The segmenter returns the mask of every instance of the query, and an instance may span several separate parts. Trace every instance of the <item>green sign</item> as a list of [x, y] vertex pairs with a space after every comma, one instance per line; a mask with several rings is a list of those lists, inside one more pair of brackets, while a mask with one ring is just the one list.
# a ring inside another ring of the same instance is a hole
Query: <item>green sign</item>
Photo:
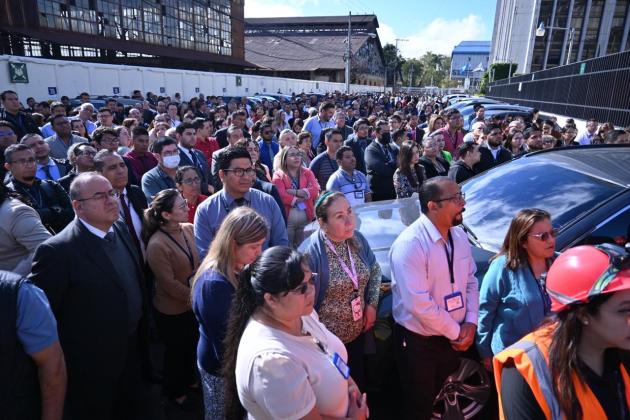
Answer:
[[581, 63], [580, 66], [579, 70], [579, 74], [585, 74], [586, 68], [586, 63]]
[[238, 87], [242, 86], [242, 77], [240, 76], [235, 76], [236, 80], [235, 79], [236, 87]]
[[14, 62], [8, 62], [10, 79], [11, 83], [29, 83], [26, 63]]

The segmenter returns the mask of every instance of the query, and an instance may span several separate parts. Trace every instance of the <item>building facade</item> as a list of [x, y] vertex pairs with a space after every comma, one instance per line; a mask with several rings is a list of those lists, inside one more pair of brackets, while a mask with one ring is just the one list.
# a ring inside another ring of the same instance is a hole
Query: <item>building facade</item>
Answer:
[[240, 71], [249, 64], [244, 59], [243, 32], [244, 0], [152, 0], [1, 0], [4, 11], [0, 16], [0, 52], [7, 55], [37, 57], [116, 64], [123, 64], [219, 71]]
[[383, 50], [377, 33], [378, 21], [375, 15], [354, 15], [350, 17], [346, 16], [271, 18], [245, 18], [245, 59], [259, 67], [251, 72], [266, 75], [332, 82], [345, 82], [345, 62], [347, 54], [348, 27], [352, 32], [351, 41], [351, 63], [350, 80], [353, 84], [373, 86], [383, 86], [385, 73]]
[[[497, 0], [492, 43], [491, 62], [511, 62], [517, 64], [516, 72], [523, 74], [615, 53], [630, 49], [630, 0]], [[538, 37], [536, 33], [541, 23], [546, 27], [544, 35]]]
[[462, 81], [467, 88], [475, 88], [479, 83], [488, 66], [491, 47], [491, 41], [461, 41], [453, 50], [451, 56], [451, 61], [450, 76], [451, 80], [455, 80]]

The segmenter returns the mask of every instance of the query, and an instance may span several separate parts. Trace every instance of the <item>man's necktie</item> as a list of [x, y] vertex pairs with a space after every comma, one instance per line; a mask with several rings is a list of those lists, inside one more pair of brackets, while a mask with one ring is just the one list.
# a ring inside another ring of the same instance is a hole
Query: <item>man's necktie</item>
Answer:
[[199, 167], [198, 159], [195, 153], [194, 152], [191, 148], [190, 153], [192, 160], [193, 164], [197, 167]]
[[41, 168], [45, 174], [46, 175], [46, 179], [50, 180], [54, 180], [50, 171], [50, 167], [47, 165], [46, 165]]
[[142, 249], [134, 227], [129, 206], [127, 204], [125, 199], [126, 195], [124, 194], [120, 194], [121, 205], [123, 209], [125, 222], [132, 239], [134, 245], [137, 249], [139, 257], [142, 261], [143, 258]]

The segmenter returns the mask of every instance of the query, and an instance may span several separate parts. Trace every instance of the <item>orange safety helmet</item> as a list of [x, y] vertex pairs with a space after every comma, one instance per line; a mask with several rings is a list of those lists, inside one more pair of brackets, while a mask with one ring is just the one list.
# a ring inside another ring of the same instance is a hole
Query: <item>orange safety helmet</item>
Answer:
[[560, 255], [554, 262], [549, 270], [546, 279], [547, 290], [552, 302], [551, 310], [557, 313], [564, 310], [572, 304], [581, 303], [587, 303], [592, 297], [607, 293], [630, 289], [630, 243], [626, 249], [615, 245], [604, 244], [596, 246], [587, 245], [571, 248]]

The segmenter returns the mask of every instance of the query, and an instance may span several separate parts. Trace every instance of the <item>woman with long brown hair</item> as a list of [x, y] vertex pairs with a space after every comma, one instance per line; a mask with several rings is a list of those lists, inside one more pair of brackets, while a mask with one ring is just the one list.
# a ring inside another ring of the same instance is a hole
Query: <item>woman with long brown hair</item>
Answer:
[[536, 329], [550, 312], [550, 302], [545, 287], [545, 276], [551, 264], [555, 249], [556, 232], [551, 223], [550, 213], [540, 209], [523, 209], [517, 213], [512, 220], [502, 246], [498, 253], [494, 256], [481, 284], [480, 293], [480, 305], [476, 340], [479, 353], [487, 369], [491, 369], [492, 357], [524, 336]]
[[547, 278], [547, 288], [556, 316], [540, 328], [498, 354], [494, 359], [494, 373], [499, 395], [501, 419], [562, 419], [579, 420], [602, 419], [630, 419], [630, 377], [627, 370], [630, 346], [630, 254], [621, 247], [607, 244], [597, 246], [579, 246], [568, 250], [559, 256], [550, 268]]
[[263, 218], [253, 210], [247, 207], [239, 207], [230, 212], [222, 223], [211, 245], [207, 255], [204, 259], [193, 282], [192, 293], [193, 310], [198, 321], [200, 337], [197, 349], [197, 360], [203, 387], [205, 414], [205, 420], [223, 419], [223, 378], [220, 372], [223, 362], [223, 344], [233, 295], [238, 288], [238, 277], [244, 266], [251, 263], [260, 255], [267, 232], [267, 226]]
[[402, 143], [398, 156], [398, 167], [393, 176], [393, 181], [396, 194], [396, 198], [404, 198], [409, 197], [414, 193], [419, 193], [422, 184], [426, 178], [424, 167], [419, 164], [420, 154], [419, 147], [417, 143], [411, 140], [407, 140]]

